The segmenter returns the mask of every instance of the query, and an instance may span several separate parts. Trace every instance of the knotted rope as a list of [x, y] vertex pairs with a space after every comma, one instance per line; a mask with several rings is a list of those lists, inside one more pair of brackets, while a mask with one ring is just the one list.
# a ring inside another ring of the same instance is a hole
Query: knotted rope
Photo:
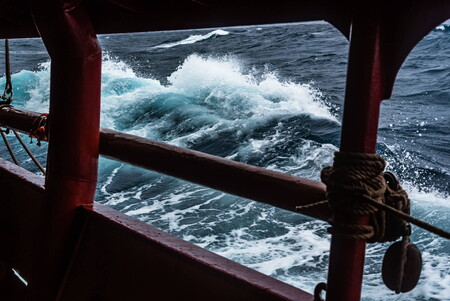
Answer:
[[[364, 240], [368, 242], [378, 242], [393, 241], [402, 236], [402, 241], [393, 244], [388, 250], [383, 260], [383, 280], [388, 287], [397, 293], [406, 292], [414, 288], [419, 280], [422, 262], [420, 251], [410, 240], [411, 228], [408, 222], [445, 238], [450, 238], [450, 233], [410, 216], [410, 201], [406, 193], [399, 184], [394, 174], [384, 171], [386, 164], [383, 158], [374, 154], [336, 152], [333, 166], [324, 168], [321, 174], [321, 179], [327, 186], [327, 200], [304, 206], [295, 207], [297, 211], [302, 211], [317, 207], [328, 205], [332, 210], [333, 214], [342, 217], [339, 221], [329, 220], [332, 227], [327, 230], [331, 233], [337, 233], [347, 238]], [[350, 220], [355, 220], [355, 216], [369, 216], [370, 219], [368, 225], [353, 224], [348, 222], [342, 222], [347, 215]], [[326, 288], [320, 283], [315, 290], [315, 300], [321, 300], [320, 293]]]
[[373, 203], [385, 203], [387, 197], [395, 196], [397, 200], [389, 200], [389, 203], [397, 203], [401, 210], [407, 202], [409, 209], [409, 201], [404, 191], [393, 191], [388, 187], [383, 175], [386, 164], [383, 158], [374, 154], [352, 153], [336, 152], [333, 167], [327, 167], [322, 171], [321, 176], [322, 181], [327, 185], [327, 197], [329, 205], [335, 214], [354, 216], [370, 216], [370, 220], [369, 225], [360, 225], [331, 221], [332, 228], [330, 229], [330, 233], [338, 233], [349, 238], [366, 240], [368, 242], [377, 242], [385, 241], [386, 223], [386, 219], [385, 212], [377, 208]]
[[374, 154], [356, 153], [336, 152], [333, 167], [327, 167], [322, 170], [321, 179], [327, 186], [327, 200], [309, 205], [296, 207], [296, 211], [304, 211], [315, 207], [328, 205], [335, 214], [353, 216], [370, 216], [369, 225], [361, 225], [342, 223], [330, 220], [332, 226], [329, 230], [330, 233], [338, 233], [346, 237], [365, 240], [369, 242], [381, 242], [397, 240], [400, 236], [408, 235], [408, 229], [404, 226], [409, 222], [442, 237], [450, 239], [450, 233], [410, 216], [410, 202], [406, 193], [396, 182], [391, 188], [386, 182], [384, 170], [386, 163], [382, 157]]

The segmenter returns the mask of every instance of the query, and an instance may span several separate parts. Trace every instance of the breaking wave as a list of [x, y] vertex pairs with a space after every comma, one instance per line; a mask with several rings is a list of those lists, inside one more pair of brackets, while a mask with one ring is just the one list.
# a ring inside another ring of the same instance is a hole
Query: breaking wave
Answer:
[[224, 30], [219, 29], [208, 33], [209, 34], [201, 35], [192, 35], [187, 38], [180, 41], [161, 44], [153, 47], [154, 49], [161, 48], [170, 48], [181, 45], [185, 45], [192, 44], [214, 37], [228, 35], [229, 33], [228, 31], [224, 31]]
[[[338, 145], [340, 125], [321, 91], [311, 83], [300, 83], [284, 80], [274, 72], [247, 70], [238, 59], [226, 56], [214, 57], [192, 54], [185, 59], [164, 83], [156, 79], [140, 77], [125, 63], [106, 54], [103, 61], [101, 126], [157, 140], [304, 177], [317, 179], [323, 167], [330, 164]], [[212, 190], [106, 159], [101, 159], [97, 200], [112, 207], [224, 256], [306, 290], [311, 291], [317, 282], [326, 280], [326, 270], [328, 259], [329, 238], [326, 233], [327, 224], [308, 218]], [[369, 245], [363, 292], [366, 300], [427, 300], [432, 299], [449, 300], [450, 288], [448, 253], [450, 249], [450, 243], [415, 228], [412, 239], [424, 250], [424, 268], [418, 288], [410, 293], [399, 296], [388, 291], [381, 283], [379, 272], [382, 254], [387, 244]], [[48, 111], [49, 85], [49, 63], [45, 63], [36, 71], [22, 71], [13, 75], [16, 106], [35, 111]], [[438, 191], [420, 189], [419, 182], [410, 182], [405, 187], [413, 201], [413, 215], [440, 225], [448, 224], [450, 198]], [[196, 35], [175, 43], [161, 44], [160, 49], [197, 42], [214, 36], [228, 33], [224, 31], [214, 31], [205, 35]], [[385, 155], [397, 172], [410, 165], [410, 161], [393, 162], [394, 153], [385, 151]]]

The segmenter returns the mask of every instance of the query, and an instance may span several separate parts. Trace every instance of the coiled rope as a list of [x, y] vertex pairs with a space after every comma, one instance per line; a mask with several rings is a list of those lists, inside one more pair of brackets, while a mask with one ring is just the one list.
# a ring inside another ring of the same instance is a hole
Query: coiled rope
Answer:
[[[394, 174], [384, 171], [387, 162], [381, 157], [374, 154], [336, 152], [333, 166], [324, 168], [321, 174], [321, 180], [327, 185], [327, 200], [304, 206], [295, 207], [298, 212], [321, 206], [329, 206], [335, 215], [354, 217], [355, 216], [369, 216], [368, 226], [333, 220], [329, 221], [332, 226], [327, 230], [332, 234], [336, 233], [347, 238], [363, 240], [370, 243], [390, 241], [394, 241], [401, 237], [401, 242], [394, 243], [387, 251], [383, 260], [382, 277], [385, 284], [397, 293], [410, 291], [415, 287], [420, 277], [422, 262], [420, 251], [410, 240], [411, 228], [410, 223], [445, 238], [450, 239], [450, 233], [416, 218], [410, 216], [410, 201], [406, 192], [401, 188]], [[316, 285], [314, 301], [322, 300], [321, 292], [327, 289], [323, 282]]]
[[[386, 164], [384, 159], [380, 156], [373, 154], [336, 152], [333, 167], [325, 167], [321, 174], [321, 179], [327, 186], [327, 200], [309, 205], [296, 207], [296, 211], [304, 211], [315, 207], [328, 205], [336, 214], [370, 216], [369, 225], [360, 225], [339, 223], [333, 220], [329, 221], [332, 227], [328, 230], [332, 233], [338, 233], [349, 238], [366, 240], [368, 242], [381, 242], [394, 240], [404, 234], [398, 232], [404, 229], [394, 229], [395, 233], [391, 233], [392, 229], [390, 225], [393, 218], [403, 220], [442, 237], [450, 239], [450, 233], [442, 229], [427, 223], [410, 215], [410, 204], [407, 194], [400, 186], [396, 189], [391, 189], [387, 184], [383, 174]], [[391, 218], [386, 218], [386, 212]]]

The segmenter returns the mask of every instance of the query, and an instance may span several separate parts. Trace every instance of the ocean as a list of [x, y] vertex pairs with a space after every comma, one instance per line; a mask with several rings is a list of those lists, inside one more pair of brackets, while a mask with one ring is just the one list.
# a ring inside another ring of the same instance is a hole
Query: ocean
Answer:
[[[322, 168], [332, 163], [333, 154], [339, 146], [348, 49], [348, 41], [332, 26], [323, 22], [130, 34], [102, 35], [99, 39], [104, 51], [103, 60], [101, 126], [254, 165], [317, 180]], [[313, 219], [107, 159], [102, 158], [96, 200], [104, 204], [225, 257], [310, 292], [318, 282], [326, 281], [330, 237], [327, 233], [327, 224]], [[450, 24], [441, 24], [417, 45], [400, 70], [391, 99], [382, 103], [377, 152], [386, 158], [389, 168], [399, 176], [412, 201], [412, 215], [450, 231], [450, 51]], [[450, 242], [413, 226], [412, 240], [422, 249], [423, 269], [418, 286], [410, 293], [396, 295], [383, 286], [380, 274], [382, 257], [389, 244], [368, 244], [363, 289], [363, 300], [450, 300]], [[13, 106], [29, 110], [48, 113], [50, 60], [41, 41], [37, 39], [10, 40], [12, 77], [15, 95]], [[23, 166], [38, 173], [31, 161], [9, 135]], [[35, 144], [30, 145], [40, 161], [45, 163], [46, 145], [39, 147]], [[10, 158], [2, 143], [0, 150], [2, 157]]]

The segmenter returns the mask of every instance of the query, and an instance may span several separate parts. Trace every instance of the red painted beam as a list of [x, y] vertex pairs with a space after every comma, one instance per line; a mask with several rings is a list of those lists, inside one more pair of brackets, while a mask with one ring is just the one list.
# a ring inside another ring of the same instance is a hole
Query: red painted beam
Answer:
[[[411, 2], [400, 2], [381, 1], [376, 3], [355, 5], [352, 21], [349, 58], [340, 151], [347, 152], [375, 153], [376, 147], [380, 106], [382, 100], [390, 97], [397, 72], [404, 60], [417, 42], [421, 39], [433, 28], [450, 16], [450, 5], [448, 1], [427, 2], [423, 1]], [[338, 234], [333, 234], [331, 242], [327, 294], [327, 300], [338, 301], [355, 301], [360, 300], [365, 252], [365, 242], [360, 240], [347, 239]], [[338, 222], [365, 225], [369, 223], [368, 216], [361, 217], [338, 214], [333, 214], [333, 219]]]
[[[192, 182], [246, 198], [265, 203], [287, 210], [296, 212], [294, 207], [322, 201], [326, 198], [325, 193], [325, 186], [320, 182], [306, 179], [218, 157], [187, 149], [182, 148], [111, 130], [102, 129], [100, 144], [100, 153], [104, 156], [169, 175]], [[330, 216], [329, 208], [326, 206], [321, 208], [309, 210], [301, 213], [326, 221]]]
[[62, 1], [58, 0], [40, 1], [35, 0], [32, 7], [37, 28], [51, 57], [51, 72], [49, 134], [49, 140], [46, 183], [46, 199], [43, 222], [40, 235], [40, 246], [35, 258], [35, 264], [30, 284], [31, 300], [52, 300], [56, 297], [78, 230], [75, 224], [76, 208], [82, 205], [92, 209], [97, 180], [99, 133], [100, 103], [101, 50], [92, 26], [81, 1]]
[[31, 173], [24, 169], [10, 162], [0, 158], [0, 188], [2, 192], [2, 196], [0, 199], [0, 239], [1, 243], [0, 254], [0, 300], [10, 301], [22, 300], [26, 300], [23, 295], [25, 291], [25, 286], [20, 281], [12, 272], [13, 267], [22, 276], [30, 280], [32, 262], [35, 252], [36, 237], [38, 233], [37, 226], [41, 220], [42, 208], [44, 201], [44, 178]]
[[147, 298], [154, 300], [285, 300], [313, 301], [312, 295], [286, 284], [198, 247], [102, 205], [96, 204], [93, 211], [81, 210], [87, 221], [82, 241], [67, 277], [67, 281], [61, 296], [61, 300], [69, 301], [86, 300], [139, 300]]
[[[95, 203], [94, 211], [81, 207], [78, 213], [80, 218], [85, 221], [70, 267], [65, 272], [65, 284], [60, 296], [60, 300], [140, 300], [150, 296], [156, 300], [233, 300], [237, 299], [254, 300], [289, 300], [312, 301], [312, 296], [308, 293], [198, 247], [114, 210]], [[0, 252], [0, 262], [10, 259], [9, 266], [19, 271], [20, 275], [30, 281], [32, 261], [35, 255], [36, 234], [44, 206], [44, 179], [9, 162], [0, 159], [0, 188], [8, 192], [6, 197], [0, 198], [0, 213], [2, 225], [0, 229], [0, 238], [3, 243]], [[8, 281], [0, 281], [0, 298], [5, 301], [34, 300], [31, 296], [23, 297], [25, 287], [18, 282], [18, 278], [8, 273]], [[15, 228], [11, 234], [3, 230]]]
[[[89, 13], [93, 20], [94, 26], [97, 33], [116, 33], [199, 28], [263, 24], [295, 22], [317, 20], [327, 20], [334, 24], [348, 34], [349, 20], [348, 0], [301, 0], [280, 0], [275, 3], [271, 1], [245, 0], [173, 0], [159, 1], [137, 0], [90, 0], [84, 2]], [[0, 0], [0, 38], [39, 37], [30, 15], [29, 1]]]
[[[5, 106], [6, 107], [0, 107], [0, 123], [1, 125], [10, 129], [30, 135], [41, 126], [46, 126], [46, 115], [48, 114], [43, 114], [35, 112], [17, 109], [17, 108]], [[39, 137], [42, 138], [42, 141], [46, 141], [48, 137], [42, 136]], [[38, 137], [32, 136], [36, 138]]]
[[[296, 207], [321, 201], [326, 198], [325, 187], [323, 183], [249, 165], [187, 149], [174, 146], [140, 137], [106, 129], [101, 129], [100, 136], [100, 154], [110, 158], [155, 171], [239, 196], [268, 204], [287, 210], [295, 212]], [[36, 120], [42, 116], [38, 113], [7, 108], [0, 108], [0, 123], [10, 128], [23, 132], [28, 133], [31, 128], [35, 127]], [[325, 206], [301, 212], [303, 214], [326, 221], [330, 218], [330, 209]]]
[[[360, 17], [353, 22], [350, 44], [350, 49], [346, 91], [341, 143], [341, 151], [348, 152], [375, 153], [378, 125], [379, 107], [382, 99], [383, 87], [383, 77], [380, 51], [383, 46], [380, 39], [381, 29], [377, 19], [368, 21]], [[338, 234], [333, 234], [331, 242], [329, 267], [327, 287], [327, 300], [334, 301], [356, 301], [360, 300], [365, 253], [365, 241], [345, 238]], [[337, 222], [366, 225], [368, 224], [368, 216], [362, 217], [334, 214], [333, 219]]]

